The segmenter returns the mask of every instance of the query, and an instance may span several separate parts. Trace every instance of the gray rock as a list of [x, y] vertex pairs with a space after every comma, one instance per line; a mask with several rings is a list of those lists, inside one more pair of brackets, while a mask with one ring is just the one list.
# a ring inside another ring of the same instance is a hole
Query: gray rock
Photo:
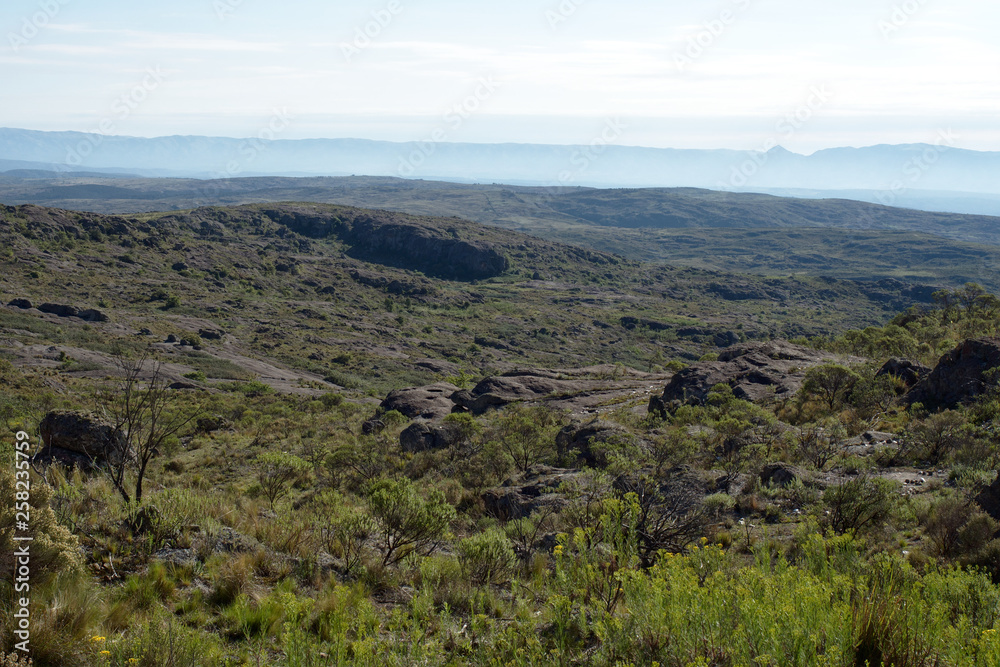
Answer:
[[22, 309], [29, 309], [33, 308], [32, 302], [27, 299], [23, 298], [15, 298], [8, 303], [8, 306], [14, 307]]
[[42, 312], [56, 315], [60, 317], [77, 317], [80, 310], [75, 307], [68, 305], [49, 303], [44, 303], [37, 307]]
[[797, 480], [803, 479], [804, 473], [796, 467], [786, 463], [777, 462], [765, 465], [761, 470], [760, 475], [761, 482], [766, 486], [777, 486], [786, 487], [792, 484]]
[[[991, 381], [987, 373], [1000, 367], [1000, 339], [993, 338], [967, 339], [952, 351], [942, 357], [936, 367], [907, 393], [905, 400], [911, 404], [919, 402], [930, 408], [950, 408], [974, 398], [982, 393]], [[996, 378], [992, 378], [992, 382], [996, 383]]]
[[83, 309], [78, 311], [77, 316], [79, 318], [89, 322], [106, 322], [110, 321], [110, 317], [102, 311], [95, 309]]
[[995, 481], [976, 496], [975, 501], [985, 512], [995, 519], [1000, 520], [1000, 474]]
[[931, 372], [931, 369], [916, 362], [911, 360], [899, 358], [892, 358], [885, 363], [876, 374], [877, 377], [888, 375], [898, 377], [904, 382], [907, 387], [912, 387]]
[[460, 389], [454, 385], [443, 382], [421, 387], [403, 389], [391, 391], [379, 406], [384, 411], [395, 410], [410, 418], [439, 419], [451, 413], [456, 406], [450, 397]]
[[537, 511], [545, 509], [557, 510], [565, 505], [567, 500], [557, 492], [560, 486], [579, 477], [580, 471], [572, 469], [562, 469], [545, 466], [537, 466], [526, 472], [509, 479], [500, 487], [488, 490], [482, 494], [486, 513], [502, 521], [514, 520], [527, 517]]
[[54, 411], [47, 414], [38, 426], [46, 449], [55, 450], [62, 450], [84, 456], [96, 462], [119, 458], [124, 452], [127, 445], [124, 435], [112, 426], [87, 413], [72, 411]]
[[197, 564], [197, 557], [193, 549], [174, 549], [164, 548], [152, 554], [153, 559], [162, 562], [179, 566], [192, 566]]
[[562, 457], [575, 449], [582, 462], [589, 466], [600, 466], [608, 464], [602, 452], [596, 451], [595, 444], [622, 442], [633, 438], [624, 428], [610, 422], [597, 419], [587, 423], [576, 422], [565, 427], [556, 435], [557, 452]]
[[203, 329], [199, 329], [198, 334], [201, 338], [208, 340], [222, 340], [225, 334], [223, 330], [202, 328]]
[[649, 412], [665, 415], [673, 405], [704, 403], [713, 386], [720, 384], [729, 385], [737, 398], [753, 402], [762, 402], [773, 398], [780, 399], [792, 396], [801, 388], [805, 373], [809, 368], [832, 360], [834, 356], [782, 341], [772, 341], [741, 344], [722, 350], [717, 361], [698, 362], [676, 373], [665, 388], [662, 395], [652, 397], [649, 404]]
[[399, 437], [401, 449], [406, 452], [414, 453], [424, 451], [443, 449], [456, 444], [460, 438], [460, 431], [455, 425], [449, 424], [436, 425], [423, 421], [416, 421], [400, 433]]

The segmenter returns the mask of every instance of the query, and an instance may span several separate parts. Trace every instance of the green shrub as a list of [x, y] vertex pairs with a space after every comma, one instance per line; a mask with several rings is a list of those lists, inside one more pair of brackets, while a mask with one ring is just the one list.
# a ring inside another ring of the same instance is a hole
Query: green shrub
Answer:
[[823, 496], [823, 501], [829, 511], [826, 520], [829, 527], [837, 533], [855, 533], [878, 528], [885, 522], [893, 518], [898, 500], [895, 483], [882, 478], [861, 474], [855, 479], [849, 480], [840, 485], [827, 490]]
[[458, 557], [464, 572], [473, 584], [482, 586], [503, 584], [509, 580], [516, 564], [516, 558], [510, 541], [500, 528], [492, 528], [459, 541], [457, 548]]
[[377, 540], [383, 554], [382, 566], [397, 563], [411, 553], [426, 554], [435, 549], [449, 525], [456, 515], [454, 508], [446, 502], [443, 493], [433, 488], [425, 499], [420, 496], [413, 482], [404, 478], [397, 480], [382, 479], [370, 484], [366, 494], [370, 514], [374, 520]]
[[309, 463], [297, 456], [284, 452], [267, 452], [257, 456], [255, 460], [257, 471], [257, 479], [264, 494], [267, 498], [272, 509], [276, 500], [289, 492], [294, 481], [306, 475], [311, 469]]

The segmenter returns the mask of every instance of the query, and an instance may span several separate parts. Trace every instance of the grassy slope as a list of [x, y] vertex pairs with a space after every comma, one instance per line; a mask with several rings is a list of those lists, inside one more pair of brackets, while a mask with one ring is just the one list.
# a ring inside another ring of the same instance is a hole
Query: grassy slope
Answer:
[[[261, 212], [268, 207], [250, 206], [233, 209], [202, 209], [187, 215], [150, 214], [128, 219], [28, 207], [6, 209], [0, 233], [6, 252], [0, 290], [4, 303], [15, 297], [105, 309], [113, 323], [89, 325], [118, 337], [148, 328], [159, 341], [172, 332], [181, 337], [212, 325], [227, 331], [232, 350], [285, 364], [319, 378], [332, 376], [337, 383], [380, 391], [404, 383], [430, 381], [435, 375], [415, 364], [425, 358], [448, 360], [472, 371], [523, 365], [581, 367], [599, 363], [621, 363], [644, 370], [674, 358], [695, 358], [714, 348], [713, 334], [726, 330], [748, 339], [826, 334], [884, 321], [893, 313], [929, 296], [927, 290], [906, 292], [903, 285], [840, 282], [810, 278], [759, 278], [647, 265], [458, 220], [412, 219], [397, 214], [375, 213], [376, 217], [401, 219], [446, 230], [447, 235], [493, 244], [504, 249], [512, 266], [504, 275], [474, 283], [442, 280], [353, 258], [351, 249], [338, 239], [310, 239], [291, 232]], [[351, 275], [358, 270], [401, 281], [403, 294], [364, 284]], [[671, 325], [666, 331], [626, 330], [618, 321], [629, 315]], [[320, 204], [306, 207], [329, 214], [349, 210]], [[25, 313], [6, 309], [3, 317], [22, 320]], [[164, 308], [169, 295], [180, 299], [177, 308]], [[64, 319], [66, 330], [79, 327]]]
[[523, 231], [552, 240], [618, 253], [633, 259], [757, 273], [821, 275], [849, 278], [909, 277], [954, 286], [970, 279], [1000, 290], [996, 268], [1000, 263], [1000, 228], [996, 218], [914, 211], [843, 200], [806, 200], [690, 189], [598, 190], [579, 188], [538, 188], [492, 185], [468, 185], [383, 178], [251, 178], [212, 182], [181, 179], [102, 179], [24, 180], [0, 178], [0, 199], [9, 202], [27, 202], [112, 213], [191, 208], [205, 203], [228, 205], [264, 201], [321, 201], [439, 216], [453, 216]]

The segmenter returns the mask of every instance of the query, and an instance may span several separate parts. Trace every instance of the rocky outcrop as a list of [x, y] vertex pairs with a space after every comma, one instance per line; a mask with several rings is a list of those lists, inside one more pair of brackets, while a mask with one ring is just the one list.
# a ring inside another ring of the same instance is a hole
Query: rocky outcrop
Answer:
[[457, 386], [443, 382], [421, 387], [401, 389], [390, 392], [380, 405], [383, 411], [395, 410], [412, 419], [419, 418], [430, 420], [439, 419], [453, 412], [455, 404], [450, 397], [459, 390]]
[[507, 480], [502, 486], [485, 491], [482, 496], [486, 513], [502, 521], [514, 520], [527, 517], [538, 511], [557, 510], [564, 506], [567, 502], [564, 496], [558, 492], [561, 485], [575, 480], [581, 475], [579, 470], [553, 468], [545, 466], [535, 466], [527, 472]]
[[509, 269], [509, 263], [505, 255], [490, 243], [476, 242], [445, 235], [433, 227], [393, 220], [379, 219], [365, 215], [355, 219], [350, 231], [343, 239], [352, 245], [350, 255], [358, 258], [407, 269], [412, 269], [441, 278], [461, 280], [475, 280], [501, 275]]
[[986, 488], [975, 498], [975, 502], [988, 514], [995, 519], [1000, 520], [1000, 474], [991, 485]]
[[804, 478], [804, 474], [802, 470], [796, 467], [786, 463], [779, 462], [764, 465], [761, 470], [760, 475], [760, 481], [765, 486], [775, 486], [786, 487], [795, 483], [796, 481]]
[[392, 279], [379, 273], [359, 270], [352, 270], [349, 275], [357, 283], [385, 291], [390, 294], [404, 296], [422, 296], [431, 293], [431, 288], [426, 284], [419, 284], [415, 282]]
[[30, 300], [23, 298], [15, 298], [8, 303], [8, 306], [23, 309], [30, 309], [34, 307]]
[[[467, 281], [497, 276], [508, 270], [509, 262], [499, 248], [488, 242], [464, 237], [465, 223], [457, 224], [454, 229], [442, 229], [436, 221], [384, 211], [370, 211], [346, 208], [332, 210], [306, 205], [282, 205], [260, 209], [265, 216], [301, 235], [318, 239], [335, 237], [349, 246], [348, 255], [362, 260], [394, 267], [419, 271], [427, 275], [441, 278]], [[407, 285], [400, 283], [400, 293], [406, 294]]]
[[104, 313], [95, 309], [80, 309], [74, 306], [61, 304], [48, 303], [44, 303], [38, 306], [38, 311], [55, 315], [59, 317], [77, 317], [86, 321], [93, 322], [105, 322], [109, 321], [109, 317]]
[[607, 464], [606, 451], [602, 451], [602, 444], [607, 448], [614, 448], [616, 444], [626, 444], [632, 440], [632, 436], [622, 427], [607, 421], [597, 419], [587, 423], [574, 423], [563, 428], [556, 436], [556, 445], [559, 456], [563, 457], [575, 451], [581, 462], [588, 466], [598, 466]]
[[438, 425], [421, 420], [413, 423], [401, 432], [399, 438], [401, 449], [406, 452], [414, 453], [423, 451], [444, 449], [457, 443], [461, 437], [459, 428], [455, 425], [446, 423]]
[[120, 457], [127, 447], [124, 435], [112, 426], [87, 413], [72, 411], [54, 411], [49, 413], [42, 419], [39, 428], [44, 446], [40, 456], [44, 458], [49, 457], [63, 460], [100, 462]]
[[1000, 339], [992, 338], [966, 340], [952, 351], [942, 357], [936, 367], [910, 390], [905, 397], [908, 404], [921, 403], [930, 408], [944, 408], [953, 407], [974, 398], [982, 393], [987, 387], [988, 383], [996, 383], [997, 379], [988, 377], [989, 372], [1000, 367]]
[[898, 358], [892, 358], [885, 363], [876, 374], [877, 377], [886, 376], [893, 376], [899, 378], [908, 387], [912, 387], [931, 372], [930, 368], [911, 360]]
[[722, 350], [717, 361], [698, 362], [678, 372], [667, 385], [662, 395], [650, 398], [649, 412], [665, 415], [673, 405], [703, 403], [714, 385], [729, 384], [737, 398], [753, 402], [791, 397], [800, 389], [806, 372], [809, 368], [833, 360], [831, 355], [779, 340], [741, 344]]
[[481, 381], [470, 391], [457, 392], [453, 398], [456, 404], [474, 414], [481, 414], [492, 408], [501, 407], [517, 401], [533, 400], [559, 393], [568, 393], [582, 388], [579, 384], [572, 381], [560, 380], [550, 376], [536, 374], [532, 371], [520, 371], [505, 375], [489, 377]]

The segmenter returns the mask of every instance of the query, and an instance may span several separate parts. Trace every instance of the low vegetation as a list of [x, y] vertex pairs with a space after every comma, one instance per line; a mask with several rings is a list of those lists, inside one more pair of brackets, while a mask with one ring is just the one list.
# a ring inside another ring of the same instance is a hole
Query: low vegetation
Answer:
[[[703, 291], [706, 274], [666, 271], [599, 257], [575, 263], [517, 236], [505, 273], [475, 283], [435, 278], [398, 266], [383, 273], [428, 292], [408, 296], [349, 277], [375, 265], [343, 256], [350, 246], [289, 231], [258, 209], [200, 212], [160, 233], [155, 224], [81, 216], [74, 225], [100, 224], [106, 245], [70, 234], [58, 243], [29, 236], [9, 210], [5, 233], [26, 264], [5, 264], [4, 299], [89, 303], [106, 282], [111, 322], [85, 321], [16, 306], [0, 308], [4, 358], [0, 358], [0, 455], [12, 462], [15, 431], [26, 430], [38, 448], [43, 417], [70, 412], [109, 422], [126, 405], [139, 406], [135, 425], [114, 419], [128, 450], [103, 462], [38, 455], [32, 469], [31, 657], [34, 665], [666, 665], [993, 666], [1000, 663], [1000, 536], [994, 499], [1000, 396], [997, 373], [983, 372], [977, 392], [947, 404], [915, 399], [937, 361], [967, 341], [1000, 334], [998, 300], [976, 285], [947, 289], [879, 320], [873, 304], [791, 332], [799, 307], [743, 299], [723, 329], [761, 340], [798, 332], [801, 345], [837, 354], [804, 370], [799, 391], [751, 402], [723, 381], [704, 398], [650, 413], [646, 404], [676, 370], [725, 358], [709, 333], [677, 343], [688, 319], [711, 333], [722, 308]], [[470, 392], [506, 358], [539, 363], [582, 360], [590, 353], [590, 377], [611, 383], [630, 373], [647, 386], [603, 404], [580, 407], [561, 394], [432, 419], [446, 438], [403, 448], [400, 436], [415, 420], [379, 405], [387, 390], [446, 379]], [[0, 599], [1, 664], [16, 665], [13, 585], [5, 576]], [[11, 501], [0, 506], [0, 546], [8, 573], [16, 522]], [[128, 283], [115, 253], [126, 240], [145, 273]], [[215, 265], [178, 267], [177, 243], [212, 254]], [[49, 263], [76, 261], [74, 285], [60, 286]], [[232, 363], [241, 377], [225, 366], [186, 363], [190, 352]], [[169, 310], [147, 296], [158, 288], [181, 299]], [[0, 475], [0, 498], [15, 496], [11, 467]], [[60, 352], [101, 368], [79, 371]], [[553, 257], [553, 275], [532, 278]], [[860, 290], [831, 281], [829, 290]]]

